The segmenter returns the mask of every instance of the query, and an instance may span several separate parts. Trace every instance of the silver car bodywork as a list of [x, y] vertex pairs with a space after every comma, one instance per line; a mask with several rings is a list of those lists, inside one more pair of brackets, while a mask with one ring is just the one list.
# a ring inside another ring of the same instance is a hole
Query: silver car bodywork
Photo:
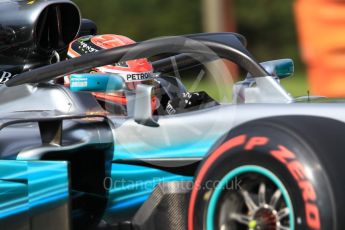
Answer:
[[[115, 63], [127, 49], [115, 49], [100, 54], [109, 56], [106, 62], [94, 61], [92, 55], [53, 65], [19, 76], [0, 88], [0, 158], [8, 163], [46, 161], [70, 162], [70, 170], [64, 165], [65, 176], [69, 170], [71, 190], [92, 204], [97, 206], [88, 211], [91, 215], [110, 223], [115, 223], [131, 218], [152, 192], [157, 184], [168, 181], [193, 180], [196, 165], [207, 155], [212, 147], [227, 133], [237, 126], [246, 122], [261, 118], [292, 115], [315, 116], [334, 119], [344, 122], [345, 109], [342, 103], [298, 103], [281, 86], [275, 76], [269, 76], [249, 55], [244, 55], [240, 62], [253, 73], [252, 85], [245, 81], [234, 85], [234, 103], [217, 105], [213, 107], [174, 115], [153, 116], [151, 105], [152, 87], [143, 85], [138, 87], [133, 106], [133, 114], [129, 116], [118, 116], [107, 113], [88, 92], [73, 92], [62, 86], [49, 83], [40, 83], [63, 74], [69, 74], [74, 66], [79, 72], [95, 65]], [[57, 216], [57, 213], [68, 212], [66, 206], [72, 198], [67, 195], [62, 202], [55, 203], [58, 208], [65, 207], [64, 209], [54, 209], [51, 216]], [[216, 50], [223, 40], [216, 36], [215, 41], [203, 40], [205, 35], [195, 37]], [[15, 172], [10, 179], [0, 174], [0, 182], [8, 186], [9, 181], [16, 186], [24, 186], [16, 181]], [[31, 209], [45, 211], [46, 207], [57, 201], [53, 200], [37, 206], [31, 204]], [[169, 42], [175, 39], [161, 40], [160, 47], [171, 48]], [[19, 211], [15, 215], [34, 216], [29, 207], [27, 211]], [[26, 176], [26, 185], [30, 191], [30, 176]], [[234, 48], [226, 45], [224, 50], [231, 53]], [[81, 186], [75, 186], [76, 182], [85, 181]], [[181, 47], [189, 43], [182, 40]], [[220, 38], [228, 38], [227, 35], [221, 34]], [[233, 57], [225, 53], [221, 57]], [[136, 52], [142, 51], [143, 47], [139, 47]], [[68, 214], [60, 215], [63, 220]], [[194, 50], [182, 49], [189, 53]], [[110, 186], [104, 181], [111, 180]], [[17, 206], [13, 205], [12, 209], [16, 210]], [[63, 181], [63, 186], [69, 183]], [[140, 55], [149, 55], [147, 52]], [[66, 72], [61, 66], [67, 68]], [[149, 44], [154, 45], [156, 41]]]

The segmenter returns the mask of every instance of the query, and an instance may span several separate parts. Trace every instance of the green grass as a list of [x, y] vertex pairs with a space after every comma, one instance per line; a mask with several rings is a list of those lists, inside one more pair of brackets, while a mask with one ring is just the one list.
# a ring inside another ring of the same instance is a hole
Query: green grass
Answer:
[[[308, 87], [306, 75], [303, 73], [295, 73], [294, 76], [281, 80], [281, 83], [285, 89], [295, 97], [302, 96], [306, 96], [308, 91]], [[220, 98], [224, 98], [227, 95], [231, 95], [232, 91], [232, 84], [228, 83], [227, 85], [218, 86], [215, 82], [213, 82], [210, 80], [202, 80], [198, 85], [195, 90], [191, 90], [194, 91], [203, 91], [207, 92], [210, 96], [217, 100], [220, 100]], [[194, 81], [189, 79], [183, 81], [189, 91], [192, 87], [194, 83]]]
[[296, 97], [297, 96], [306, 96], [309, 88], [308, 87], [307, 78], [305, 74], [303, 73], [296, 73], [298, 74], [294, 74], [294, 76], [282, 80], [281, 83], [287, 91]]

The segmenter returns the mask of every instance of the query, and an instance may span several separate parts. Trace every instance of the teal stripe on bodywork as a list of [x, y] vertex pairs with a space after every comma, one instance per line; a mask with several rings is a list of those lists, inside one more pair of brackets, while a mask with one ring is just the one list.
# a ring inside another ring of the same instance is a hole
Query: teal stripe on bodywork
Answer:
[[41, 212], [44, 210], [55, 208], [65, 202], [68, 198], [69, 187], [68, 178], [68, 162], [48, 162], [40, 161], [38, 162], [28, 162], [28, 174], [29, 196], [30, 211], [32, 215], [33, 214]]
[[23, 215], [29, 217], [34, 215], [59, 206], [67, 202], [69, 189], [68, 174], [68, 166], [67, 162], [30, 161], [0, 161], [0, 219], [8, 218], [12, 216]]
[[178, 145], [162, 146], [152, 146], [145, 143], [140, 143], [120, 145], [115, 145], [114, 152], [114, 156], [113, 160], [133, 159], [150, 158], [175, 158], [185, 157], [190, 158], [197, 157], [201, 157], [205, 156], [214, 144], [218, 139], [218, 136], [211, 140], [196, 142], [198, 143], [182, 143]]
[[28, 189], [27, 184], [24, 184], [16, 182], [6, 181], [0, 180], [0, 192], [1, 190], [0, 199], [0, 220], [11, 216], [21, 214], [19, 213], [24, 213], [28, 217], [29, 206], [28, 203], [29, 202], [28, 195]]

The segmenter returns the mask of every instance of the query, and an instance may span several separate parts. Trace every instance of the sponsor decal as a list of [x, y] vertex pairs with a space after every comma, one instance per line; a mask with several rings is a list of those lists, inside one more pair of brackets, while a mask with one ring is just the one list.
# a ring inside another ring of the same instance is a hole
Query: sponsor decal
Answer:
[[127, 68], [130, 66], [126, 63], [128, 62], [126, 62], [122, 61], [124, 62], [119, 62], [114, 64], [114, 66], [119, 67]]
[[0, 85], [4, 84], [5, 83], [9, 80], [14, 76], [16, 76], [12, 74], [12, 73], [4, 71], [0, 71]]
[[167, 107], [166, 108], [166, 112], [170, 115], [176, 114], [177, 111], [175, 109], [170, 103], [170, 102], [169, 100]]
[[[83, 41], [79, 41], [79, 44], [77, 48], [76, 52], [80, 54], [81, 53], [77, 51], [79, 51], [83, 52], [83, 54], [93, 53], [98, 51], [99, 50], [95, 48]], [[77, 42], [76, 44], [78, 44]]]
[[189, 92], [185, 93], [182, 93], [182, 97], [184, 98], [191, 99], [192, 98], [192, 94]]
[[150, 78], [151, 77], [151, 73], [133, 73], [131, 74], [127, 74], [126, 79], [128, 81], [135, 81], [146, 80]]
[[250, 139], [246, 144], [244, 148], [245, 150], [249, 150], [248, 151], [253, 149], [254, 147], [262, 145], [266, 145], [268, 143], [269, 139], [266, 137], [254, 137]]
[[87, 78], [84, 78], [80, 79], [72, 79], [70, 83], [70, 87], [87, 87], [88, 85], [88, 83]]
[[317, 200], [317, 196], [314, 187], [308, 178], [306, 172], [305, 168], [301, 162], [297, 159], [296, 154], [292, 152], [288, 149], [282, 145], [278, 145], [278, 149], [270, 152], [272, 156], [285, 165], [292, 175], [298, 184], [302, 194], [304, 202], [305, 208], [306, 214], [305, 212], [307, 224], [310, 228], [315, 229], [321, 229], [321, 224], [319, 210], [318, 206], [316, 204]]

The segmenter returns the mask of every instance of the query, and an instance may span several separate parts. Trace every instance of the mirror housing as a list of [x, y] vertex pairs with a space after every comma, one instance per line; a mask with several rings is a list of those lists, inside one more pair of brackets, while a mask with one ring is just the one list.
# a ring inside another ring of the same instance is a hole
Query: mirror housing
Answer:
[[[277, 102], [282, 103], [289, 103], [293, 101], [293, 98], [282, 88], [280, 84], [280, 80], [290, 76], [294, 73], [294, 63], [292, 59], [277, 59], [279, 60], [274, 60], [260, 63], [261, 66], [267, 71], [270, 76], [262, 77], [254, 77], [250, 74], [248, 74], [245, 80], [235, 83], [233, 87], [233, 101], [235, 104], [246, 103], [260, 103], [264, 102], [275, 103]], [[257, 86], [254, 89], [253, 86]]]
[[[268, 72], [270, 76], [274, 76], [280, 78], [278, 79], [282, 79], [291, 76], [294, 72], [294, 63], [292, 59], [277, 59], [279, 60], [274, 60], [260, 63], [261, 66]], [[252, 78], [253, 76], [249, 74], [248, 73], [247, 78]]]
[[155, 121], [153, 117], [152, 98], [152, 92], [154, 87], [149, 85], [148, 85], [141, 84], [137, 86], [136, 91], [135, 103], [134, 112], [134, 119], [137, 123], [148, 126], [153, 127], [159, 127], [159, 124]]
[[70, 77], [70, 87], [71, 91], [79, 91], [102, 92], [112, 92], [121, 90], [125, 88], [125, 82], [123, 78], [117, 75], [104, 74], [88, 73], [83, 73], [81, 74], [72, 74]]

